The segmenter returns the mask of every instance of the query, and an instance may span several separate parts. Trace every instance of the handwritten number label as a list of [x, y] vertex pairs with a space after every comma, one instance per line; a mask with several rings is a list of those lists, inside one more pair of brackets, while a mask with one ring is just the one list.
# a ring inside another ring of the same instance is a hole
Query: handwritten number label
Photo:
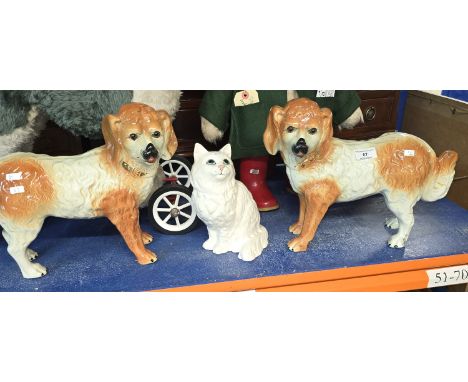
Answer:
[[428, 278], [428, 283], [427, 287], [429, 288], [441, 286], [461, 284], [464, 283], [468, 283], [468, 265], [463, 265], [461, 266], [457, 266], [435, 269], [426, 271]]
[[25, 186], [15, 186], [10, 188], [10, 194], [14, 194], [23, 193], [25, 192], [24, 187]]
[[355, 154], [356, 160], [365, 160], [373, 158], [375, 158], [377, 155], [375, 148], [368, 148], [370, 149], [365, 149], [355, 150]]
[[15, 173], [10, 173], [6, 174], [6, 180], [11, 181], [17, 180], [21, 180], [22, 178], [22, 172], [17, 172]]
[[335, 95], [335, 90], [317, 90], [316, 96], [317, 98], [321, 98], [334, 97]]

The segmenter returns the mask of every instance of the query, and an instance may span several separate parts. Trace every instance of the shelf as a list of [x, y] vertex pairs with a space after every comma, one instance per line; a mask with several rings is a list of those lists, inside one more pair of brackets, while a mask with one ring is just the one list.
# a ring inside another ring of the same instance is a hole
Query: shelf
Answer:
[[292, 236], [286, 228], [296, 220], [298, 209], [297, 195], [287, 192], [285, 180], [271, 182], [272, 188], [280, 203], [280, 210], [261, 214], [262, 223], [269, 230], [269, 245], [260, 257], [252, 262], [243, 262], [233, 253], [218, 255], [202, 249], [201, 245], [207, 237], [206, 227], [202, 225], [186, 235], [163, 235], [154, 232], [150, 226], [144, 209], [141, 214], [142, 229], [154, 234], [155, 239], [148, 247], [158, 253], [159, 261], [146, 267], [138, 265], [115, 228], [107, 219], [75, 220], [48, 218], [43, 229], [31, 247], [40, 253], [39, 262], [48, 268], [49, 273], [44, 278], [29, 280], [23, 279], [16, 264], [6, 252], [6, 245], [3, 238], [0, 243], [0, 291], [80, 291], [227, 290], [407, 290], [423, 288], [427, 285], [426, 269], [430, 269], [468, 263], [468, 212], [447, 199], [431, 203], [419, 202], [415, 208], [415, 224], [405, 249], [388, 248], [386, 242], [392, 232], [384, 226], [384, 221], [390, 214], [381, 196], [370, 197], [359, 201], [332, 205], [318, 229], [317, 234], [306, 253], [291, 253], [286, 245]]

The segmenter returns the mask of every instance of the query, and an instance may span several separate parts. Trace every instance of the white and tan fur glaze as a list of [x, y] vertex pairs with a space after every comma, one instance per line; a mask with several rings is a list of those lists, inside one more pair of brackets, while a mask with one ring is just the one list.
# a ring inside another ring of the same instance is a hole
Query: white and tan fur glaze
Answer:
[[3, 228], [3, 235], [8, 245], [7, 251], [17, 263], [24, 278], [35, 278], [46, 274], [46, 268], [33, 260], [38, 254], [28, 247], [40, 231], [45, 218], [49, 216], [68, 218], [92, 218], [105, 216], [115, 225], [140, 264], [148, 264], [156, 261], [157, 255], [143, 246], [152, 241], [152, 236], [141, 230], [139, 223], [139, 207], [161, 183], [161, 171], [158, 165], [159, 159], [169, 159], [174, 153], [177, 147], [177, 140], [173, 130], [170, 116], [164, 110], [157, 111], [147, 105], [136, 103], [122, 105], [117, 115], [108, 115], [103, 119], [102, 128], [106, 145], [76, 156], [61, 156], [57, 157], [28, 153], [16, 153], [3, 157], [0, 161], [0, 223]]
[[201, 145], [197, 143], [194, 150], [194, 162], [191, 172], [191, 179], [193, 187], [192, 203], [197, 215], [207, 226], [209, 238], [203, 244], [204, 249], [211, 250], [216, 254], [231, 252], [239, 253], [238, 258], [245, 261], [252, 261], [260, 255], [268, 243], [268, 232], [260, 223], [260, 216], [256, 205], [251, 194], [243, 184], [235, 179], [235, 170], [231, 158], [231, 147], [228, 143], [218, 152], [209, 152]]
[[[299, 194], [300, 208], [298, 221], [291, 225], [289, 230], [298, 236], [289, 241], [288, 246], [293, 252], [306, 251], [309, 243], [314, 237], [317, 227], [331, 204], [355, 200], [379, 193], [383, 195], [387, 206], [394, 216], [386, 221], [386, 226], [399, 231], [387, 240], [390, 247], [404, 247], [414, 223], [413, 208], [418, 200], [435, 201], [446, 195], [454, 177], [454, 170], [458, 155], [453, 151], [446, 151], [438, 157], [427, 143], [415, 136], [403, 133], [387, 133], [377, 138], [366, 141], [341, 140], [333, 137], [332, 114], [329, 109], [320, 107], [309, 99], [302, 98], [288, 102], [285, 107], [275, 106], [270, 110], [266, 129], [264, 133], [264, 143], [268, 152], [273, 155], [279, 151], [286, 165], [287, 174], [294, 191]], [[359, 160], [359, 150], [367, 150], [368, 159]]]

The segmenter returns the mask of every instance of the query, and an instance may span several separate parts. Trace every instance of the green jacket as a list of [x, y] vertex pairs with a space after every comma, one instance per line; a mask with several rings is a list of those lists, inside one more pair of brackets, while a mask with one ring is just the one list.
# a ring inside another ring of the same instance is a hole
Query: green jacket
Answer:
[[[287, 102], [287, 91], [281, 90], [257, 90], [259, 102], [244, 106], [234, 106], [234, 96], [240, 90], [214, 90], [205, 92], [199, 110], [200, 115], [206, 119], [223, 132], [230, 130], [229, 140], [232, 147], [233, 159], [255, 156], [263, 156], [268, 155], [263, 144], [263, 136], [269, 111], [272, 106], [277, 105], [284, 106]], [[315, 101], [322, 107], [329, 107], [333, 113], [333, 122], [335, 126], [345, 121], [360, 105], [360, 99], [356, 91], [335, 91], [334, 97], [317, 97], [317, 90], [303, 90], [298, 92], [299, 97], [306, 97]]]

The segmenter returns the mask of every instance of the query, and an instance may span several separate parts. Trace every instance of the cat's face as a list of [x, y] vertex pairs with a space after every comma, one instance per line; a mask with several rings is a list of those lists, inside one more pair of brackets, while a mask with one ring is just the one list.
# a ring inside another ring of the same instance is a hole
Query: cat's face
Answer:
[[215, 181], [221, 182], [227, 179], [232, 179], [235, 174], [233, 163], [231, 159], [231, 146], [228, 144], [219, 151], [215, 151], [211, 152], [206, 150], [203, 146], [197, 143], [194, 150], [194, 164], [192, 168], [192, 178], [196, 179], [199, 183]]

